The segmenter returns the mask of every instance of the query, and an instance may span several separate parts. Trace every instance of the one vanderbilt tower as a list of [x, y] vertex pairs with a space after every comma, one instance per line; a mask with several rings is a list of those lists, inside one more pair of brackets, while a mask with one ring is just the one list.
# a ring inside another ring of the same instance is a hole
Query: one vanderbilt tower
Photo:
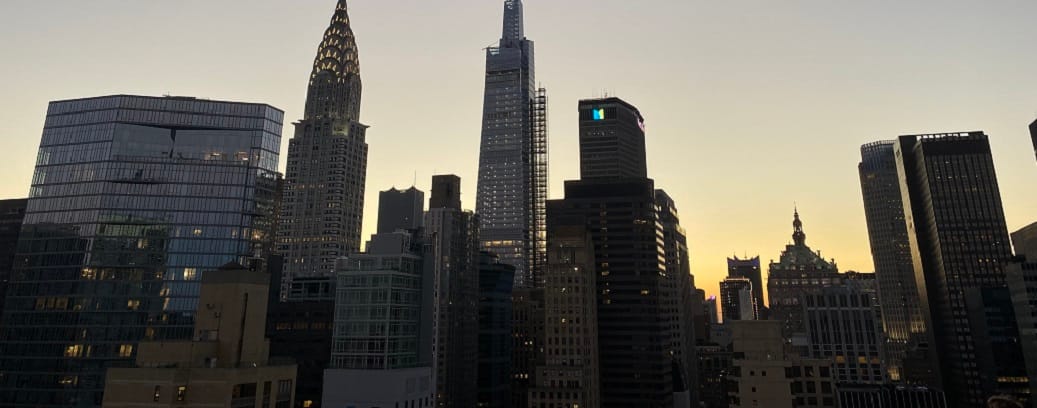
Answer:
[[545, 200], [547, 193], [547, 166], [546, 91], [536, 88], [534, 69], [534, 44], [524, 36], [523, 5], [521, 0], [505, 0], [503, 35], [498, 45], [487, 49], [486, 76], [476, 212], [481, 216], [481, 245], [483, 249], [496, 253], [502, 262], [516, 266], [515, 279], [518, 286], [538, 286], [537, 275], [546, 251], [545, 232]]
[[357, 47], [347, 11], [347, 1], [339, 0], [331, 22], [318, 49], [308, 87], [304, 118], [295, 124], [295, 133], [290, 142], [278, 250], [285, 257], [282, 298], [293, 281], [302, 278], [328, 278], [332, 276], [336, 258], [359, 251], [365, 188], [368, 147], [365, 140], [366, 126], [359, 122], [361, 87]]

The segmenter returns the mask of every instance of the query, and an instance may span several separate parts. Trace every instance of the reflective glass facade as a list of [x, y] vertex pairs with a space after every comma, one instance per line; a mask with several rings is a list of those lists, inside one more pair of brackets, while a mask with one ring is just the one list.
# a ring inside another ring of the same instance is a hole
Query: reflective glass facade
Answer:
[[0, 333], [0, 406], [30, 406], [39, 407], [100, 406], [106, 368], [132, 365], [139, 340], [191, 339], [201, 274], [231, 262], [263, 268], [262, 260], [269, 249], [279, 181], [276, 171], [284, 113], [267, 105], [174, 98], [114, 96], [54, 102], [49, 107], [5, 310], [5, 326]]
[[503, 36], [498, 46], [487, 48], [486, 78], [476, 211], [481, 217], [481, 247], [497, 254], [502, 262], [516, 266], [515, 280], [519, 286], [533, 286], [537, 280], [534, 276], [546, 253], [544, 205], [547, 193], [546, 106], [546, 93], [535, 88], [534, 43], [525, 38], [523, 30], [523, 6], [521, 0], [506, 0], [505, 5]]
[[[916, 266], [912, 259], [909, 236], [897, 167], [893, 141], [879, 141], [862, 146], [859, 170], [872, 254], [880, 293], [881, 318], [884, 328], [889, 375], [892, 380], [912, 384], [924, 384], [932, 381], [906, 376], [904, 364], [910, 350], [927, 341], [928, 336], [915, 278]], [[922, 370], [929, 369], [928, 365], [923, 365]]]
[[[1007, 390], [989, 381], [991, 377], [981, 368], [983, 344], [978, 340], [985, 334], [970, 325], [968, 309], [979, 304], [968, 299], [968, 291], [1004, 287], [1006, 282], [1004, 266], [1011, 257], [1011, 245], [988, 137], [984, 132], [900, 136], [895, 143], [895, 152], [913, 263], [920, 266], [916, 278], [922, 309], [938, 355], [939, 372], [952, 407], [968, 407], [981, 406], [987, 397]], [[992, 377], [1012, 381], [1014, 375]]]

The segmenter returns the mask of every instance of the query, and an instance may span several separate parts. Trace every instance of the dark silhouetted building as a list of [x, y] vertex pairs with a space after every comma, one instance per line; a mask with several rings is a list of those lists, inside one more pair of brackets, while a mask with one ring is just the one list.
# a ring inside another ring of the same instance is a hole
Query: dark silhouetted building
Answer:
[[759, 319], [764, 320], [768, 319], [768, 309], [764, 298], [765, 286], [763, 283], [760, 259], [758, 256], [750, 258], [742, 259], [736, 257], [727, 259], [728, 271], [728, 277], [743, 278], [749, 279], [752, 283], [754, 307], [757, 315]]
[[206, 271], [202, 277], [193, 336], [187, 340], [141, 342], [134, 367], [108, 369], [103, 407], [107, 408], [224, 406], [229, 407], [290, 407], [295, 389], [296, 369], [294, 362], [270, 358], [268, 343], [264, 335], [270, 279], [267, 273], [248, 269], [234, 262], [212, 271]]
[[322, 403], [324, 371], [329, 368], [332, 344], [332, 330], [334, 321], [335, 297], [334, 281], [327, 278], [301, 278], [293, 281], [289, 288], [290, 296], [288, 301], [280, 301], [281, 267], [284, 258], [275, 255], [270, 257], [269, 268], [271, 272], [270, 295], [268, 306], [266, 335], [270, 342], [270, 355], [274, 358], [290, 359], [296, 362], [298, 367], [294, 408], [320, 408]]
[[975, 407], [983, 405], [986, 398], [1001, 391], [1000, 387], [992, 389], [983, 377], [986, 373], [980, 367], [979, 333], [974, 333], [970, 324], [967, 292], [974, 289], [1001, 288], [1005, 286], [1004, 266], [1011, 259], [1011, 249], [996, 175], [988, 139], [983, 132], [901, 136], [894, 147], [898, 167], [913, 260], [921, 272], [918, 276], [920, 297], [939, 358], [940, 369], [945, 391], [952, 407]]
[[1019, 328], [1020, 339], [1030, 382], [1031, 395], [1037, 395], [1037, 222], [1011, 234], [1016, 256], [1006, 268], [1006, 278]]
[[794, 215], [794, 223], [793, 244], [787, 245], [778, 262], [771, 262], [769, 266], [768, 287], [771, 320], [777, 320], [784, 323], [783, 335], [792, 342], [793, 346], [807, 347], [806, 331], [802, 299], [803, 295], [824, 287], [841, 284], [841, 278], [834, 260], [824, 260], [820, 251], [816, 252], [806, 245], [806, 235], [797, 210]]
[[462, 209], [461, 204], [460, 189], [461, 181], [459, 177], [455, 175], [437, 175], [432, 177], [432, 195], [430, 201], [430, 208], [443, 208]]
[[398, 190], [394, 188], [379, 193], [379, 207], [377, 233], [388, 233], [398, 230], [413, 231], [421, 228], [424, 214], [424, 192], [412, 187], [406, 190]]
[[512, 299], [513, 304], [512, 369], [512, 408], [528, 408], [529, 392], [535, 386], [534, 378], [537, 367], [545, 365], [544, 347], [545, 329], [544, 315], [545, 311], [544, 298], [544, 290], [539, 288], [527, 288], [515, 287]]
[[697, 355], [698, 363], [697, 367], [699, 382], [699, 398], [704, 407], [728, 407], [727, 378], [731, 372], [732, 362], [732, 353], [729, 348], [713, 344], [714, 345], [697, 345]]
[[478, 407], [511, 408], [511, 373], [513, 316], [512, 299], [514, 280], [514, 266], [500, 263], [495, 254], [484, 252], [480, 254], [479, 271], [479, 328]]
[[976, 359], [980, 380], [980, 388], [987, 396], [996, 395], [1010, 395], [1030, 406], [1030, 387], [1019, 329], [1009, 288], [1005, 287], [979, 287], [966, 289], [964, 298], [967, 310], [968, 325], [974, 342]]
[[[887, 365], [891, 381], [912, 384], [930, 384], [932, 379], [905, 376], [904, 362], [910, 349], [917, 355], [917, 348], [928, 341], [928, 335], [916, 283], [916, 265], [912, 259], [908, 226], [905, 217], [904, 205], [897, 168], [897, 162], [894, 152], [894, 141], [879, 141], [861, 146], [860, 179], [876, 278], [879, 286], [882, 321], [886, 337]], [[933, 369], [934, 363], [916, 367], [912, 371], [928, 372]]]
[[733, 277], [729, 277], [720, 282], [721, 309], [723, 316], [723, 321], [726, 323], [731, 321], [744, 320], [759, 320], [754, 307], [754, 303], [752, 282], [748, 278]]
[[502, 262], [516, 266], [516, 286], [537, 286], [535, 275], [543, 261], [545, 252], [545, 201], [548, 193], [547, 128], [547, 98], [545, 89], [536, 89], [534, 54], [534, 42], [524, 37], [523, 0], [505, 0], [502, 37], [497, 45], [486, 48], [486, 70], [476, 209], [481, 221], [481, 248], [499, 255]]
[[837, 388], [837, 397], [840, 408], [947, 408], [948, 404], [944, 392], [926, 387], [885, 385], [839, 384]]
[[108, 367], [132, 367], [139, 342], [190, 340], [193, 335], [200, 279], [204, 273], [233, 261], [264, 272], [274, 222], [278, 179], [277, 168], [283, 112], [267, 105], [169, 97], [162, 98], [121, 95], [52, 102], [48, 109], [36, 167], [7, 296], [4, 325], [0, 332], [0, 407], [100, 407]]
[[647, 169], [644, 132], [644, 119], [636, 108], [618, 98], [601, 99], [580, 101], [579, 111], [580, 129], [580, 146], [581, 180], [638, 179], [647, 179]]
[[20, 233], [28, 199], [11, 199], [9, 200], [0, 200], [0, 326], [2, 326], [3, 310], [7, 288], [15, 258], [15, 251]]
[[366, 140], [367, 126], [360, 123], [361, 83], [357, 45], [350, 24], [346, 0], [338, 0], [336, 10], [317, 52], [309, 82], [303, 119], [295, 123], [295, 133], [289, 145], [282, 212], [278, 233], [278, 251], [285, 259], [282, 288], [283, 299], [293, 279], [300, 278], [333, 278], [336, 259], [360, 251], [368, 151]]
[[696, 289], [693, 296], [693, 302], [694, 302], [692, 311], [693, 315], [693, 321], [696, 344], [705, 344], [708, 340], [710, 321], [705, 307], [706, 297], [704, 289]]
[[811, 358], [831, 360], [833, 378], [839, 383], [874, 384], [888, 383], [882, 328], [874, 280], [866, 280], [846, 278], [842, 285], [822, 288], [804, 294], [803, 304], [809, 338]]
[[[663, 228], [663, 238], [669, 291], [676, 294], [669, 298], [671, 305], [671, 313], [678, 317], [672, 323], [672, 346], [676, 353], [675, 369], [680, 375], [675, 375], [675, 398], [680, 400], [697, 401], [697, 371], [696, 344], [694, 316], [696, 309], [694, 277], [691, 273], [687, 235], [680, 223], [680, 219], [675, 202], [663, 189], [657, 189], [655, 193], [660, 223]], [[686, 390], [687, 396], [677, 395]]]
[[548, 215], [548, 256], [543, 275], [544, 279], [544, 361], [535, 371], [535, 387], [529, 391], [529, 406], [584, 407], [600, 406], [600, 381], [597, 324], [597, 304], [594, 247], [583, 217], [561, 217], [549, 210]]
[[[579, 101], [581, 144], [581, 176], [581, 180], [565, 182], [565, 199], [548, 201], [548, 211], [561, 217], [582, 218], [593, 239], [597, 281], [597, 312], [599, 357], [601, 378], [601, 407], [670, 407], [674, 406], [675, 361], [680, 352], [675, 349], [673, 340], [681, 335], [673, 329], [680, 319], [676, 306], [680, 298], [674, 289], [674, 279], [667, 270], [663, 227], [658, 211], [653, 181], [645, 177], [644, 134], [640, 113], [631, 105], [616, 98]], [[589, 152], [599, 148], [599, 143], [626, 146], [620, 151], [606, 147], [604, 153], [623, 165], [617, 168], [601, 162]], [[596, 113], [605, 110], [604, 116]], [[633, 148], [638, 142], [643, 146]]]
[[[439, 407], [454, 408], [475, 407], [478, 399], [479, 335], [479, 220], [473, 212], [451, 207], [430, 207], [425, 216], [424, 230], [426, 241], [430, 244], [435, 278], [436, 320], [436, 402]], [[433, 190], [432, 197], [442, 197], [446, 194]], [[435, 187], [443, 187], [447, 184], [441, 183]]]

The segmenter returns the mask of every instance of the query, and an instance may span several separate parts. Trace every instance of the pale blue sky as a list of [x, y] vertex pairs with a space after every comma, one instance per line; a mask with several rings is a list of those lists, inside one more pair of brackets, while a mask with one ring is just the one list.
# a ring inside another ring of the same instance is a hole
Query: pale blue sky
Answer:
[[[526, 0], [527, 35], [537, 43], [537, 77], [550, 93], [551, 181], [553, 197], [561, 197], [562, 180], [578, 178], [576, 100], [609, 92], [639, 106], [647, 119], [650, 174], [675, 197], [690, 238], [693, 268], [700, 286], [715, 294], [728, 254], [760, 254], [765, 261], [776, 258], [790, 238], [792, 203], [799, 203], [810, 245], [837, 259], [842, 269], [872, 271], [856, 169], [860, 144], [904, 134], [980, 130], [990, 133], [1011, 230], [1037, 220], [1037, 171], [1026, 128], [1037, 116], [1037, 1], [905, 1], [761, 0]], [[181, 95], [268, 103], [285, 110], [287, 120], [299, 119], [313, 55], [334, 8], [335, 0], [4, 0], [0, 7], [0, 159], [4, 162], [0, 197], [26, 196], [47, 101], [119, 93]], [[482, 49], [499, 38], [502, 0], [354, 0], [350, 4], [364, 79], [363, 121], [371, 125], [366, 234], [374, 228], [377, 191], [394, 186], [409, 186], [417, 173], [419, 188], [427, 189], [433, 173], [455, 173], [463, 177], [465, 206], [474, 206], [484, 61]], [[285, 143], [293, 132], [289, 123], [284, 134]]]

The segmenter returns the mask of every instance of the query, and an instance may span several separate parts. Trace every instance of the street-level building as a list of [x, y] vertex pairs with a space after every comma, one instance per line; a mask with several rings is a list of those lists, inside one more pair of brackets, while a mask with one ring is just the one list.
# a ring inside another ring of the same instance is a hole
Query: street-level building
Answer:
[[238, 264], [229, 264], [214, 271], [207, 271], [201, 279], [201, 287], [193, 339], [184, 341], [139, 342], [135, 368], [108, 368], [103, 406], [107, 408], [176, 407], [259, 407], [292, 408], [297, 366], [292, 362], [269, 359], [269, 342], [264, 335], [270, 278], [267, 273], [246, 268]]

